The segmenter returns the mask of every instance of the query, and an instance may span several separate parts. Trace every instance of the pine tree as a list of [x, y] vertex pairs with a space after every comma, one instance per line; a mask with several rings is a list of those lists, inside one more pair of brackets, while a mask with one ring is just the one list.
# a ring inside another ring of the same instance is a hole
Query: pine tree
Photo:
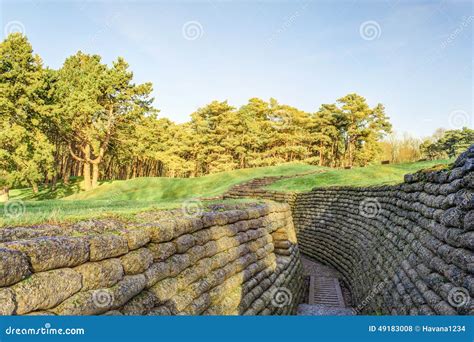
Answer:
[[28, 184], [32, 187], [34, 192], [38, 192], [38, 182], [52, 171], [53, 155], [54, 148], [42, 130], [42, 116], [46, 110], [44, 96], [44, 81], [45, 75], [40, 57], [33, 54], [33, 50], [26, 37], [19, 33], [15, 33], [8, 36], [0, 45], [0, 174], [3, 198], [8, 200], [9, 188], [15, 184]]
[[122, 58], [118, 58], [111, 68], [101, 63], [100, 55], [88, 55], [78, 52], [77, 54], [67, 59], [59, 73], [59, 79], [57, 83], [57, 93], [58, 105], [56, 109], [65, 118], [62, 131], [68, 142], [70, 153], [72, 157], [83, 164], [84, 186], [86, 190], [97, 187], [98, 183], [100, 166], [115, 134], [126, 125], [135, 123], [142, 116], [155, 110], [151, 106], [153, 99], [149, 97], [153, 87], [148, 83], [137, 85], [132, 83], [133, 75], [128, 69], [128, 65]]

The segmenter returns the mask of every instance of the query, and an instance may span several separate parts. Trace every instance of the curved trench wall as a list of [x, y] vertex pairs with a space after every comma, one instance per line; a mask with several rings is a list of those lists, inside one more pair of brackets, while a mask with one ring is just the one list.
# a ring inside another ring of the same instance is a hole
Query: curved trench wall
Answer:
[[334, 267], [342, 273], [351, 290], [356, 310], [361, 313], [371, 314], [375, 313], [404, 315], [409, 314], [474, 314], [474, 159], [474, 144], [468, 151], [460, 156], [451, 170], [407, 175], [404, 183], [400, 185], [362, 188], [317, 188], [308, 193], [299, 194], [292, 210], [301, 252]]
[[194, 218], [182, 218], [180, 211], [144, 214], [141, 223], [128, 224], [116, 221], [96, 221], [82, 222], [69, 227], [45, 226], [30, 228], [0, 228], [0, 315], [44, 314], [77, 315], [117, 314], [149, 315], [202, 314], [293, 314], [303, 291], [302, 271], [289, 205], [276, 203], [232, 208], [223, 206]]

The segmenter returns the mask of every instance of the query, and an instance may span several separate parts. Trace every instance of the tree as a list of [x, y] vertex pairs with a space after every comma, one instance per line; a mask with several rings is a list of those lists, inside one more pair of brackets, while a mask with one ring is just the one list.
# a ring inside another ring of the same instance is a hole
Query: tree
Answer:
[[384, 140], [380, 142], [383, 152], [382, 160], [389, 160], [393, 163], [410, 162], [416, 161], [420, 159], [422, 155], [421, 152], [420, 147], [422, 143], [421, 139], [414, 137], [407, 133], [400, 135], [392, 131]]
[[44, 97], [44, 73], [41, 60], [38, 55], [33, 55], [33, 50], [26, 37], [17, 32], [8, 36], [0, 45], [0, 110], [2, 114], [0, 118], [0, 175], [2, 179], [4, 199], [8, 199], [9, 188], [15, 184], [30, 184], [36, 194], [38, 190], [38, 182], [44, 178], [46, 174], [52, 171], [53, 153], [54, 149], [47, 137], [42, 131], [42, 117], [46, 109]]
[[225, 101], [221, 102], [217, 101], [213, 101], [208, 105], [199, 109], [191, 115], [191, 121], [190, 125], [195, 139], [193, 146], [193, 158], [195, 161], [195, 169], [194, 174], [197, 175], [221, 171], [232, 166], [227, 164], [232, 164], [232, 160], [229, 149], [221, 144], [226, 133], [225, 123], [226, 117], [235, 109]]
[[[54, 188], [58, 178], [67, 184], [70, 176], [83, 176], [85, 190], [97, 187], [99, 178], [120, 179], [149, 176], [192, 177], [226, 170], [271, 165], [296, 161], [333, 167], [363, 165], [375, 160], [379, 152], [380, 141], [391, 129], [384, 107], [380, 104], [371, 109], [364, 98], [356, 94], [349, 94], [332, 104], [323, 104], [316, 113], [310, 114], [272, 98], [268, 101], [252, 98], [238, 110], [224, 101], [214, 101], [193, 113], [189, 122], [179, 124], [157, 117], [158, 111], [152, 107], [151, 83], [135, 85], [128, 64], [120, 57], [110, 66], [102, 63], [100, 56], [78, 53], [66, 59], [60, 70], [43, 68], [41, 59], [35, 55], [25, 36], [18, 34], [9, 36], [0, 46], [0, 110], [0, 184], [5, 194], [10, 187], [29, 184], [36, 193], [40, 184]], [[467, 144], [462, 135], [450, 133], [432, 149], [438, 153], [454, 153]]]
[[312, 144], [313, 151], [317, 151], [318, 155], [318, 165], [320, 166], [333, 164], [331, 165], [334, 166], [337, 156], [338, 147], [340, 139], [339, 130], [337, 126], [337, 118], [340, 114], [339, 108], [334, 104], [322, 104], [319, 111], [312, 116], [312, 120], [310, 125], [310, 129], [313, 145]]
[[422, 152], [430, 159], [435, 159], [445, 157], [453, 158], [474, 143], [474, 130], [464, 127], [464, 128], [455, 130], [441, 131], [438, 130], [432, 138], [425, 141], [421, 147]]
[[374, 158], [377, 152], [377, 146], [376, 142], [386, 134], [391, 132], [391, 125], [388, 118], [385, 113], [385, 109], [382, 104], [378, 104], [372, 110], [368, 105], [365, 98], [356, 94], [349, 94], [337, 100], [340, 107], [340, 112], [336, 115], [339, 117], [341, 133], [344, 141], [346, 165], [351, 167], [356, 159], [360, 165], [364, 165]]
[[59, 73], [57, 85], [57, 109], [65, 118], [63, 129], [63, 134], [68, 144], [70, 153], [73, 158], [83, 164], [84, 186], [86, 190], [97, 187], [98, 183], [100, 166], [109, 147], [110, 142], [118, 130], [137, 121], [141, 116], [155, 111], [151, 106], [153, 99], [149, 97], [153, 87], [148, 83], [138, 85], [132, 84], [133, 75], [128, 69], [128, 65], [122, 58], [118, 58], [111, 68], [101, 63], [101, 58], [96, 55], [88, 55], [78, 52], [77, 54], [67, 59]]

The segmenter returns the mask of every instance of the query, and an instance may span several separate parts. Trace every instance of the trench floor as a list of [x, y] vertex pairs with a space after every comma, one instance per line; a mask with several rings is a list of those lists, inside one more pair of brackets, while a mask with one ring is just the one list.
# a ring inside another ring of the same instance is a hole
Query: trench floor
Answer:
[[341, 282], [342, 276], [338, 271], [328, 266], [322, 264], [306, 256], [302, 256], [302, 262], [305, 275], [310, 277], [309, 292], [307, 303], [298, 305], [297, 315], [313, 316], [318, 315], [334, 315], [338, 316], [349, 315], [355, 315], [354, 311], [350, 306], [350, 293], [343, 287]]

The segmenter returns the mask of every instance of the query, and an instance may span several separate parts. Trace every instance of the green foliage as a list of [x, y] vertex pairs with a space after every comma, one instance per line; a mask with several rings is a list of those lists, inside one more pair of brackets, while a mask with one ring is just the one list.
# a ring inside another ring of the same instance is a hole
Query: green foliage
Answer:
[[312, 175], [308, 175], [279, 181], [269, 186], [269, 189], [283, 191], [309, 191], [315, 187], [340, 186], [366, 186], [377, 185], [396, 184], [402, 182], [405, 174], [409, 173], [413, 173], [421, 169], [429, 168], [439, 164], [447, 165], [451, 160], [437, 160], [435, 161], [429, 161], [399, 164], [379, 165], [372, 165], [365, 167], [359, 167], [351, 169], [329, 170], [323, 173]]
[[23, 35], [16, 33], [11, 35], [0, 44], [0, 110], [2, 114], [0, 118], [0, 180], [1, 185], [7, 188], [17, 185], [31, 184], [35, 190], [37, 185], [52, 169], [54, 148], [42, 130], [43, 126], [43, 117], [47, 111], [45, 74], [39, 57], [33, 54], [31, 45]]
[[425, 141], [421, 146], [421, 150], [424, 155], [430, 159], [445, 157], [453, 158], [465, 150], [474, 143], [474, 130], [465, 127], [461, 129], [444, 131], [439, 135]]
[[[101, 63], [100, 55], [88, 55], [78, 52], [77, 54], [67, 59], [59, 73], [56, 88], [57, 103], [56, 110], [62, 118], [60, 125], [66, 143], [73, 158], [84, 164], [85, 185], [86, 189], [97, 186], [99, 174], [99, 166], [102, 162], [112, 140], [116, 138], [120, 131], [129, 130], [131, 126], [137, 125], [146, 114], [151, 114], [155, 111], [151, 107], [152, 100], [150, 96], [152, 89], [151, 83], [136, 85], [132, 83], [133, 75], [128, 69], [128, 65], [122, 58], [118, 58], [111, 68]], [[93, 165], [92, 184], [89, 184], [90, 178], [90, 165]]]
[[178, 125], [167, 119], [158, 118], [152, 103], [150, 83], [133, 84], [133, 75], [124, 59], [120, 57], [110, 65], [104, 64], [99, 55], [88, 55], [80, 51], [66, 59], [60, 70], [43, 69], [40, 58], [33, 55], [33, 50], [25, 36], [12, 34], [1, 45], [0, 107], [4, 113], [0, 122], [0, 182], [10, 187], [30, 183], [35, 189], [46, 183], [53, 193], [61, 183], [67, 186], [70, 177], [84, 177], [82, 187], [86, 190], [96, 188], [101, 180], [120, 180], [141, 177], [196, 177], [221, 172], [255, 167], [272, 166], [290, 162], [302, 162], [314, 165], [335, 167], [340, 166], [365, 165], [374, 160], [379, 152], [379, 141], [391, 128], [381, 103], [370, 109], [365, 99], [357, 94], [349, 94], [341, 98], [334, 104], [324, 104], [317, 113], [308, 113], [273, 99], [266, 101], [254, 97], [238, 109], [225, 102], [214, 101], [192, 113], [190, 122]]

